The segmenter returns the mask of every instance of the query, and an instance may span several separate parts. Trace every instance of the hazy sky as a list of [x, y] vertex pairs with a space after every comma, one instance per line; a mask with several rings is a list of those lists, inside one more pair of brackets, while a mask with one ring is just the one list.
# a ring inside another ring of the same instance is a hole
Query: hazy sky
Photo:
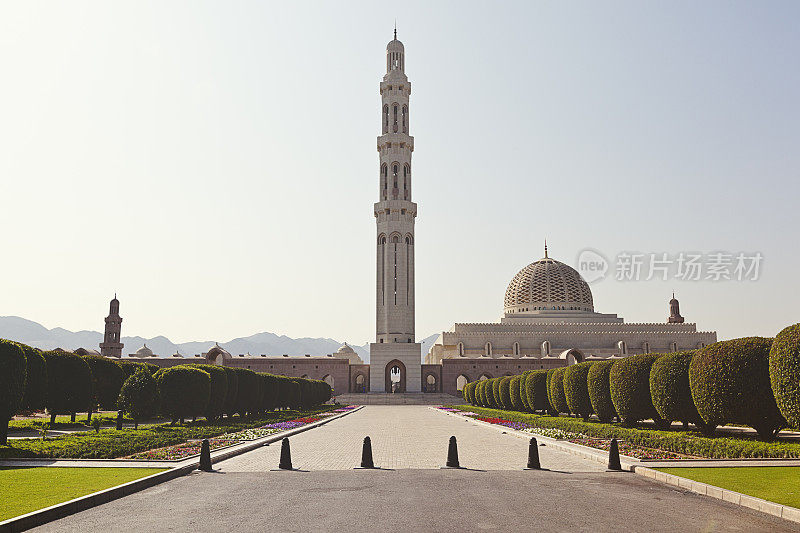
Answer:
[[574, 266], [579, 252], [588, 246], [611, 258], [621, 252], [662, 253], [760, 252], [764, 257], [758, 281], [602, 281], [592, 285], [596, 311], [618, 313], [629, 322], [665, 322], [671, 290], [676, 290], [686, 319], [725, 338], [754, 334], [770, 336], [800, 318], [797, 310], [800, 212], [800, 68], [800, 2], [406, 2], [395, 4], [372, 2], [4, 2], [0, 3], [0, 225], [2, 232], [0, 315], [19, 315], [53, 327], [101, 330], [114, 291], [120, 295], [124, 335], [165, 335], [174, 341], [223, 340], [262, 331], [363, 342], [374, 339], [375, 224], [371, 208], [378, 194], [379, 85], [395, 18], [406, 52], [406, 71], [412, 83], [411, 120], [415, 201], [419, 204], [416, 247], [418, 338], [447, 329], [455, 322], [488, 322], [500, 318], [506, 285], [518, 270], [541, 256], [545, 236], [552, 256]]

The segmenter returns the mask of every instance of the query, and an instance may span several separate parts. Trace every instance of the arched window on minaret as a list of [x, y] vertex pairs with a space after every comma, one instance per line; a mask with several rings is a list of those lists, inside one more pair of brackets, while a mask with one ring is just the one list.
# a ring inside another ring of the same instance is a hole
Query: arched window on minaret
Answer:
[[409, 188], [410, 166], [406, 163], [403, 168], [403, 199], [408, 201], [409, 197]]
[[394, 103], [396, 104], [393, 104], [393, 132], [396, 133], [398, 132], [398, 104]]
[[386, 134], [387, 132], [388, 134], [389, 126], [389, 107], [386, 103], [383, 107], [383, 122], [382, 133]]
[[398, 187], [398, 179], [399, 167], [398, 163], [393, 163], [392, 169], [393, 171], [393, 191], [392, 193], [393, 199], [397, 199], [399, 190]]
[[388, 166], [385, 162], [381, 166], [380, 175], [381, 173], [381, 200], [388, 200]]
[[485, 345], [485, 356], [490, 357], [492, 357], [492, 347], [491, 342], [487, 342]]
[[405, 105], [402, 108], [402, 132], [406, 134], [408, 133], [408, 107], [409, 106]]

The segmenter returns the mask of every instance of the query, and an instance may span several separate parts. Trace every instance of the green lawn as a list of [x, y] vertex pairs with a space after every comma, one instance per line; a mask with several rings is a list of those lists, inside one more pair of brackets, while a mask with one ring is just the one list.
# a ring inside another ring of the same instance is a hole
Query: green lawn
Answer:
[[151, 468], [82, 468], [60, 467], [1, 467], [0, 472], [0, 521], [24, 514], [85, 495], [151, 475], [166, 470]]
[[777, 503], [800, 508], [800, 467], [746, 467], [696, 468], [679, 468], [657, 468], [656, 470], [749, 495]]

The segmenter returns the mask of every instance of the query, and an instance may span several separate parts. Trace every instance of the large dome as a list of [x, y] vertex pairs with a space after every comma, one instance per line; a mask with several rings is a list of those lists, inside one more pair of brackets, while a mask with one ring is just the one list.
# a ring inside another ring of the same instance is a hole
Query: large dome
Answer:
[[546, 256], [527, 266], [518, 272], [509, 284], [505, 294], [504, 305], [506, 315], [539, 311], [568, 311], [593, 312], [593, 298], [589, 286], [576, 270], [565, 264]]

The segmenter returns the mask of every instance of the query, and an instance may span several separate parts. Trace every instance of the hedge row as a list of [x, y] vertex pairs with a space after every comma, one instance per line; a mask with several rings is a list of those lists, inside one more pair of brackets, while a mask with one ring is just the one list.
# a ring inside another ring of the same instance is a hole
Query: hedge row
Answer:
[[57, 415], [88, 411], [89, 417], [96, 408], [108, 410], [119, 409], [129, 414], [137, 422], [160, 412], [174, 421], [201, 416], [213, 420], [223, 415], [263, 413], [278, 408], [307, 408], [329, 401], [333, 392], [325, 381], [271, 375], [245, 369], [208, 365], [183, 365], [162, 369], [155, 364], [130, 361], [120, 361], [96, 355], [79, 356], [65, 351], [42, 351], [0, 338], [0, 444], [6, 444], [8, 422], [18, 411], [47, 409], [53, 421]]
[[652, 429], [627, 428], [621, 425], [601, 423], [594, 421], [586, 422], [576, 418], [540, 416], [536, 414], [500, 411], [489, 408], [473, 407], [469, 409], [482, 416], [503, 418], [510, 421], [524, 423], [534, 427], [545, 428], [553, 428], [603, 439], [615, 438], [637, 445], [695, 456], [713, 458], [800, 458], [800, 443], [789, 440], [770, 442], [748, 438], [727, 437], [723, 438], [710, 438], [680, 431], [668, 431]]
[[469, 383], [464, 388], [464, 399], [476, 406], [525, 412], [573, 413], [587, 420], [592, 413], [605, 423], [616, 417], [626, 426], [632, 427], [644, 420], [653, 420], [658, 428], [667, 428], [675, 420], [693, 424], [704, 434], [713, 435], [717, 425], [742, 424], [754, 428], [763, 439], [772, 439], [784, 426], [800, 427], [800, 323], [782, 330], [775, 339], [752, 337], [718, 342], [698, 350], [664, 354], [643, 354], [620, 359], [589, 362], [547, 370], [528, 371], [519, 376], [508, 376]]

